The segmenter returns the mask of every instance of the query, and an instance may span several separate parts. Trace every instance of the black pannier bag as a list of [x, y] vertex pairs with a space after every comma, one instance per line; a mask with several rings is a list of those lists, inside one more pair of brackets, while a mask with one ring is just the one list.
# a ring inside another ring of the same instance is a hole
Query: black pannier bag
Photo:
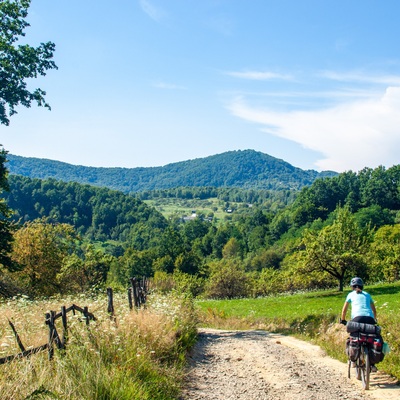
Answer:
[[385, 355], [382, 350], [384, 342], [381, 335], [365, 334], [357, 332], [352, 332], [346, 342], [346, 354], [351, 361], [356, 361], [360, 353], [361, 349], [360, 340], [369, 343], [369, 349], [370, 363], [373, 365], [383, 361]]
[[360, 353], [360, 344], [358, 339], [358, 335], [356, 336], [351, 336], [347, 339], [346, 344], [346, 353], [349, 359], [354, 362], [358, 357]]
[[375, 338], [375, 339], [373, 344], [370, 349], [369, 355], [371, 364], [376, 364], [384, 360], [384, 354], [382, 350], [383, 348], [383, 339], [380, 335]]

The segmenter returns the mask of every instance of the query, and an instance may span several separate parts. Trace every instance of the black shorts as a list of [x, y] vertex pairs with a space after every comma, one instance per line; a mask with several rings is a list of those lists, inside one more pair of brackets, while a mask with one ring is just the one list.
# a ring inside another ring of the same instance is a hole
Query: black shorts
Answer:
[[353, 318], [352, 321], [362, 323], [370, 324], [375, 325], [376, 323], [375, 319], [373, 317], [367, 316], [360, 316]]

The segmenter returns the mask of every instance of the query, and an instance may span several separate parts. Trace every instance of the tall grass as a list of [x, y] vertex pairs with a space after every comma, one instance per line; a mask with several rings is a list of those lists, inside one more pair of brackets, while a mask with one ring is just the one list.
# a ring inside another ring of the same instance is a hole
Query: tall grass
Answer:
[[[324, 348], [328, 354], [342, 361], [346, 360], [344, 345], [347, 334], [344, 326], [337, 323], [347, 292], [329, 291], [321, 291], [252, 299], [220, 300], [203, 300], [196, 303], [200, 313], [201, 325], [206, 326], [227, 329], [262, 329], [297, 336], [315, 343]], [[391, 351], [379, 365], [379, 369], [385, 371], [400, 380], [400, 283], [377, 285], [365, 288], [373, 297], [376, 303], [379, 323], [382, 327], [383, 337], [390, 345]]]
[[44, 313], [50, 309], [60, 309], [61, 305], [69, 305], [73, 302], [82, 306], [87, 305], [98, 320], [87, 328], [84, 322], [79, 321], [79, 315], [69, 320], [69, 341], [65, 352], [56, 351], [54, 359], [49, 362], [46, 352], [0, 366], [0, 396], [1, 400], [38, 399], [127, 399], [176, 399], [179, 392], [186, 351], [194, 343], [196, 335], [196, 320], [192, 302], [183, 297], [169, 296], [153, 296], [145, 310], [129, 311], [126, 296], [115, 294], [114, 303], [117, 314], [116, 322], [111, 321], [106, 311], [107, 300], [103, 295], [90, 298], [86, 295], [80, 299], [54, 299], [38, 302], [30, 302], [22, 298], [16, 299], [0, 305], [0, 357], [20, 352], [5, 317], [12, 318], [24, 344], [33, 347], [46, 343], [48, 333], [44, 324]]

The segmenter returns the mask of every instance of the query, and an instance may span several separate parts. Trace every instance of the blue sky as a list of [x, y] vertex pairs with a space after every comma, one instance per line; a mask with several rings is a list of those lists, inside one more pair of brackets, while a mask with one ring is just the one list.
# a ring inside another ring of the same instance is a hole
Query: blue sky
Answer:
[[31, 25], [26, 31], [26, 41], [32, 45], [51, 40], [56, 44], [55, 60], [59, 69], [29, 83], [47, 91], [47, 101], [52, 105], [52, 112], [37, 107], [19, 108], [9, 127], [0, 126], [0, 142], [11, 154], [52, 159], [80, 165], [111, 167], [161, 166], [169, 163], [213, 155], [232, 150], [254, 149], [281, 159], [303, 169], [347, 171], [382, 165], [389, 167], [400, 163], [400, 26], [398, 19], [400, 4], [398, 0], [124, 0], [32, 0], [28, 18]]

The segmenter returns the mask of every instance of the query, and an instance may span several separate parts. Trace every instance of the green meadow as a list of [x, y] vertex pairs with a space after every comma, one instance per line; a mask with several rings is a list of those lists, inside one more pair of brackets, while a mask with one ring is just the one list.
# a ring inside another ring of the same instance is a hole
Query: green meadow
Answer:
[[[214, 220], [219, 221], [229, 218], [232, 214], [226, 212], [226, 204], [224, 201], [217, 198], [211, 198], [203, 200], [199, 199], [189, 199], [167, 198], [156, 198], [158, 199], [144, 200], [145, 203], [150, 206], [156, 208], [165, 218], [169, 219], [174, 216], [179, 217], [185, 216], [190, 217], [193, 211], [195, 211], [197, 215], [204, 215], [205, 217], [212, 216]], [[240, 207], [241, 208], [245, 207], [245, 203], [235, 203], [229, 202], [230, 206], [236, 210]]]

